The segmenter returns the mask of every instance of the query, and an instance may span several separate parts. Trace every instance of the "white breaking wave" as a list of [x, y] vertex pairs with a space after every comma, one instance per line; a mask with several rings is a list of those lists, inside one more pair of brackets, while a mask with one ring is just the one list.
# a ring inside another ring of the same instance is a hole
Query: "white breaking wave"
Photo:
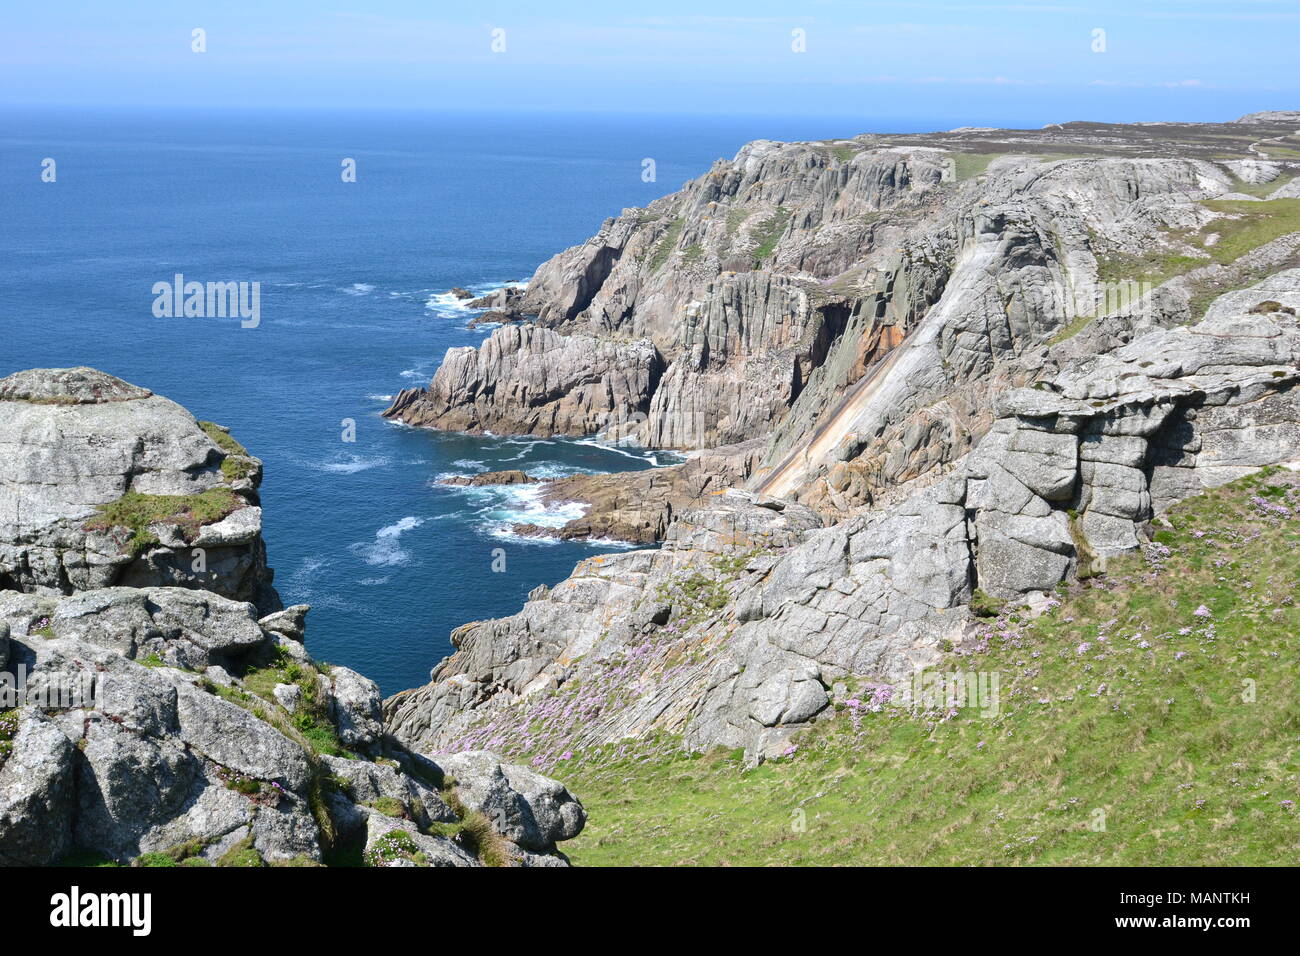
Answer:
[[457, 459], [451, 463], [458, 468], [470, 470], [479, 473], [488, 471], [489, 469], [485, 462], [480, 460], [466, 459]]
[[317, 608], [331, 608], [337, 610], [352, 610], [355, 605], [341, 597], [334, 588], [318, 591], [315, 585], [322, 572], [333, 565], [334, 561], [316, 557], [304, 558], [298, 568], [289, 575], [287, 588], [284, 593], [292, 593], [297, 598]]
[[334, 461], [319, 463], [306, 463], [310, 466], [329, 473], [352, 474], [378, 467], [383, 467], [389, 465], [390, 459], [384, 456], [365, 456], [352, 454], [344, 461]]
[[584, 515], [590, 506], [579, 502], [565, 502], [547, 503], [542, 500], [544, 488], [532, 485], [517, 485], [500, 487], [506, 500], [499, 506], [491, 511], [490, 515], [505, 523], [514, 524], [525, 523], [550, 528], [558, 528]]
[[400, 539], [403, 533], [423, 524], [425, 519], [409, 516], [377, 531], [373, 542], [363, 542], [350, 547], [369, 565], [385, 567], [408, 564], [411, 559], [411, 553], [400, 546]]
[[590, 468], [544, 461], [528, 465], [526, 471], [530, 476], [541, 479], [549, 479], [562, 478], [580, 474], [597, 474], [602, 473]]
[[[575, 444], [598, 448], [612, 452], [635, 460], [644, 461], [655, 467], [661, 467], [660, 455], [663, 453], [641, 449], [639, 453], [629, 450], [619, 444], [588, 439], [580, 439], [573, 442]], [[676, 457], [669, 453], [667, 457]]]
[[468, 306], [467, 302], [506, 288], [516, 288], [523, 289], [527, 287], [527, 282], [515, 282], [511, 283], [482, 283], [464, 287], [473, 294], [471, 299], [460, 299], [450, 291], [440, 292], [429, 295], [425, 302], [426, 310], [447, 317], [469, 317], [485, 310]]
[[516, 524], [530, 524], [546, 528], [559, 528], [585, 514], [589, 506], [580, 502], [562, 502], [548, 503], [543, 500], [544, 485], [506, 485], [464, 486], [444, 485], [439, 482], [455, 473], [445, 473], [435, 477], [430, 484], [467, 499], [470, 506], [457, 514], [468, 519], [476, 519], [481, 530], [494, 537], [556, 543], [558, 539], [519, 535], [513, 530]]

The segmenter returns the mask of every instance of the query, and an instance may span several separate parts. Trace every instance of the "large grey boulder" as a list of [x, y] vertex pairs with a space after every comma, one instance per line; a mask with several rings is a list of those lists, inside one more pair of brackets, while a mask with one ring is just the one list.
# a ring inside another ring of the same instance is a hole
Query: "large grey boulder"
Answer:
[[[43, 864], [66, 853], [72, 844], [72, 835], [66, 824], [71, 815], [76, 795], [74, 784], [74, 745], [50, 719], [37, 712], [26, 711], [9, 719], [18, 725], [6, 751], [0, 743], [0, 866], [30, 866]], [[8, 729], [0, 722], [0, 742], [8, 735]]]
[[[267, 566], [256, 493], [262, 465], [248, 454], [221, 447], [182, 406], [98, 370], [76, 368], [27, 370], [0, 380], [0, 586], [24, 591], [63, 594], [121, 584], [133, 586], [171, 585], [208, 590], [257, 604], [267, 613], [280, 607]], [[224, 495], [230, 511], [222, 520], [197, 529], [182, 529], [176, 521], [162, 520], [137, 530], [103, 524], [99, 511], [131, 493], [155, 496]]]
[[[229, 851], [249, 847], [268, 863], [303, 859], [320, 862], [333, 847], [371, 844], [388, 828], [405, 826], [422, 847], [427, 865], [481, 865], [460, 844], [420, 832], [459, 821], [439, 783], [445, 774], [437, 765], [383, 739], [379, 692], [373, 683], [344, 667], [322, 673], [298, 640], [259, 627], [256, 607], [208, 593], [176, 588], [131, 589], [118, 587], [60, 597], [0, 591], [0, 627], [5, 653], [0, 672], [2, 714], [15, 702], [24, 705], [0, 722], [0, 865], [54, 863], [73, 850], [91, 851], [125, 862], [145, 853], [186, 851], [216, 863]], [[283, 655], [287, 647], [300, 651], [287, 657], [304, 677], [319, 682], [319, 705], [309, 715], [352, 751], [350, 758], [318, 754], [296, 723], [305, 700], [299, 683], [271, 685], [260, 672], [271, 666], [290, 679]], [[547, 798], [560, 803], [564, 788], [526, 772], [518, 786], [546, 821]], [[396, 805], [404, 808], [391, 827], [374, 820]], [[542, 832], [560, 840], [570, 830], [547, 823]], [[282, 700], [281, 689], [297, 691], [291, 700]]]
[[244, 655], [265, 642], [265, 635], [251, 615], [253, 609], [248, 603], [233, 601], [212, 593], [179, 588], [122, 588], [81, 592], [58, 602], [48, 624], [57, 637], [67, 637], [110, 647], [133, 659], [155, 654], [173, 666], [199, 669]]
[[361, 753], [369, 753], [375, 750], [383, 735], [382, 700], [377, 684], [348, 668], [336, 666], [329, 670], [329, 696], [331, 712], [341, 740], [346, 747]]
[[444, 771], [455, 777], [457, 795], [466, 808], [483, 813], [503, 837], [527, 850], [542, 852], [553, 850], [557, 842], [577, 837], [586, 823], [586, 813], [581, 804], [562, 784], [519, 765], [503, 763], [500, 757], [485, 751], [468, 751], [437, 758]]

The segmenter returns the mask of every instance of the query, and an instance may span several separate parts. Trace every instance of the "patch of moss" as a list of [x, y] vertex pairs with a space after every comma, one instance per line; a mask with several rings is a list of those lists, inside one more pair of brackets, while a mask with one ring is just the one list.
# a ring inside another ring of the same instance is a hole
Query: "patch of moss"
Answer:
[[979, 617], [992, 618], [997, 617], [1005, 607], [1005, 602], [994, 598], [981, 589], [976, 588], [972, 595], [970, 606], [972, 613]]
[[400, 800], [393, 797], [383, 796], [372, 802], [369, 805], [383, 815], [391, 817], [400, 817], [405, 818], [410, 816], [407, 806]]
[[790, 211], [782, 207], [778, 207], [776, 213], [762, 222], [754, 231], [753, 236], [758, 244], [753, 253], [755, 260], [761, 263], [771, 256], [791, 216]]
[[217, 862], [217, 867], [237, 867], [256, 868], [265, 867], [266, 863], [255, 848], [251, 837], [247, 837], [231, 847]]
[[671, 222], [655, 247], [649, 263], [650, 272], [656, 271], [666, 264], [682, 234], [685, 224], [684, 218], [678, 217]]
[[231, 436], [228, 429], [209, 421], [199, 421], [199, 426], [222, 451], [229, 455], [248, 456], [248, 452], [246, 448]]
[[219, 521], [245, 506], [245, 502], [226, 487], [216, 487], [203, 492], [189, 495], [150, 495], [129, 491], [116, 501], [98, 507], [99, 514], [84, 524], [84, 530], [107, 531], [116, 528], [124, 528], [131, 532], [125, 547], [131, 555], [138, 556], [159, 541], [148, 528], [153, 523], [175, 524], [185, 540], [192, 541], [202, 527]]
[[223, 477], [229, 482], [235, 482], [249, 478], [255, 472], [255, 466], [249, 458], [234, 456], [229, 456], [222, 460], [220, 468]]

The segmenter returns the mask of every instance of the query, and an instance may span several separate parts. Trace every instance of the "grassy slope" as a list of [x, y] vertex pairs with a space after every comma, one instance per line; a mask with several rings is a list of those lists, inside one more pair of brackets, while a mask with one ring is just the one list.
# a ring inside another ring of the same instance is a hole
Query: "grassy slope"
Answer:
[[[1216, 263], [1227, 264], [1271, 241], [1300, 229], [1300, 199], [1260, 200], [1205, 200], [1203, 205], [1224, 215], [1199, 231], [1175, 237], [1205, 255], [1174, 254], [1161, 247], [1153, 247], [1143, 255], [1114, 254], [1100, 257], [1099, 278], [1106, 282], [1129, 280], [1147, 281], [1157, 285], [1200, 266]], [[1214, 243], [1207, 243], [1211, 236], [1218, 236]]]
[[[1300, 577], [1300, 477], [1286, 471], [1260, 474], [1182, 504], [1146, 554], [1112, 562], [1106, 576], [1073, 588], [1059, 606], [1031, 623], [1009, 614], [987, 623], [987, 650], [953, 659], [943, 670], [998, 672], [1002, 712], [994, 719], [964, 708], [950, 719], [891, 706], [856, 718], [845, 708], [803, 737], [794, 756], [745, 772], [736, 753], [684, 756], [671, 738], [581, 755], [550, 770], [582, 797], [591, 816], [585, 833], [564, 847], [578, 865], [641, 864], [1294, 864], [1300, 849], [1300, 812], [1282, 801], [1300, 802], [1300, 703], [1295, 676], [1300, 613], [1293, 601]], [[1252, 680], [1255, 700], [1242, 699]]]

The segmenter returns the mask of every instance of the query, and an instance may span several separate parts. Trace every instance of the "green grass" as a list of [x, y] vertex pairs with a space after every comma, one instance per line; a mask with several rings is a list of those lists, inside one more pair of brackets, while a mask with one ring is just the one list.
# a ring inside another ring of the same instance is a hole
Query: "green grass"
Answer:
[[666, 264], [682, 234], [686, 219], [678, 217], [672, 221], [656, 245], [649, 264], [650, 271], [656, 271]]
[[403, 802], [397, 798], [386, 796], [382, 796], [368, 804], [382, 814], [392, 817], [410, 817], [411, 813]]
[[228, 431], [213, 422], [199, 421], [199, 425], [205, 433], [225, 454], [220, 467], [223, 476], [229, 482], [239, 481], [249, 477], [255, 471], [255, 466], [247, 449], [230, 435]]
[[1270, 159], [1290, 159], [1288, 160], [1300, 159], [1300, 149], [1276, 145], [1271, 142], [1266, 142], [1259, 147]]
[[2, 768], [12, 753], [13, 749], [13, 741], [18, 732], [20, 724], [20, 715], [18, 710], [12, 709], [0, 713], [0, 768]]
[[1263, 201], [1241, 200], [1211, 200], [1204, 204], [1211, 209], [1238, 217], [1232, 220], [1216, 220], [1202, 231], [1206, 234], [1218, 232], [1221, 238], [1208, 250], [1215, 261], [1221, 263], [1230, 262], [1254, 249], [1291, 232], [1300, 231], [1300, 197]]
[[[1271, 241], [1293, 232], [1300, 231], [1300, 199], [1262, 200], [1207, 200], [1202, 205], [1232, 218], [1218, 218], [1197, 232], [1176, 234], [1171, 237], [1201, 251], [1203, 255], [1170, 252], [1160, 247], [1138, 254], [1112, 253], [1099, 255], [1099, 278], [1104, 282], [1130, 280], [1149, 281], [1156, 285], [1196, 268], [1214, 263], [1227, 264]], [[1213, 245], [1207, 245], [1206, 241], [1212, 234], [1219, 237]]]
[[108, 530], [125, 527], [131, 534], [125, 545], [130, 554], [139, 556], [158, 540], [148, 528], [151, 523], [165, 523], [177, 526], [185, 540], [193, 540], [201, 527], [221, 520], [245, 506], [245, 502], [225, 486], [190, 495], [150, 495], [129, 491], [116, 501], [98, 507], [99, 514], [85, 523], [84, 530]]
[[1057, 331], [1048, 341], [1048, 345], [1055, 345], [1068, 340], [1086, 328], [1096, 317], [1095, 313], [1083, 316], [1077, 316], [1070, 322]]
[[246, 448], [231, 436], [227, 430], [213, 422], [205, 421], [198, 421], [199, 426], [222, 451], [229, 455], [249, 456]]
[[992, 160], [1003, 154], [965, 153], [953, 153], [954, 169], [954, 180], [960, 182], [983, 175], [992, 161]]
[[265, 867], [266, 863], [255, 848], [251, 837], [247, 837], [230, 848], [215, 864], [219, 867], [249, 867], [256, 868]]
[[778, 207], [777, 211], [771, 216], [758, 225], [753, 235], [758, 244], [753, 253], [756, 262], [761, 263], [771, 256], [791, 216], [790, 211], [782, 207]]
[[587, 829], [564, 848], [577, 865], [729, 864], [1140, 865], [1292, 865], [1300, 848], [1300, 816], [1285, 801], [1300, 802], [1300, 696], [1294, 660], [1300, 612], [1295, 603], [1300, 568], [1300, 475], [1270, 470], [1179, 505], [1145, 554], [1111, 560], [1106, 574], [1063, 590], [1060, 605], [1032, 622], [1006, 613], [981, 628], [985, 650], [947, 660], [939, 669], [999, 673], [1000, 711], [994, 718], [963, 708], [950, 718], [887, 705], [877, 714], [841, 709], [800, 738], [794, 755], [745, 772], [738, 752], [685, 755], [674, 737], [582, 753], [548, 771], [581, 796], [590, 816]]
[[[292, 737], [296, 736], [316, 754], [352, 758], [357, 756], [344, 747], [328, 714], [326, 702], [321, 694], [319, 681], [321, 671], [310, 664], [296, 662], [281, 650], [268, 665], [249, 667], [242, 676], [243, 689], [233, 692], [243, 698], [233, 701], [248, 709], [255, 698], [267, 706], [256, 705], [253, 710], [256, 716], [271, 723]], [[274, 687], [278, 684], [296, 685], [301, 692], [296, 711], [292, 714], [284, 713], [274, 696]], [[214, 685], [216, 692], [233, 690]]]
[[1233, 191], [1257, 197], [1263, 199], [1278, 189], [1286, 185], [1296, 177], [1287, 175], [1282, 175], [1269, 182], [1265, 183], [1248, 183], [1238, 177], [1233, 176]]

